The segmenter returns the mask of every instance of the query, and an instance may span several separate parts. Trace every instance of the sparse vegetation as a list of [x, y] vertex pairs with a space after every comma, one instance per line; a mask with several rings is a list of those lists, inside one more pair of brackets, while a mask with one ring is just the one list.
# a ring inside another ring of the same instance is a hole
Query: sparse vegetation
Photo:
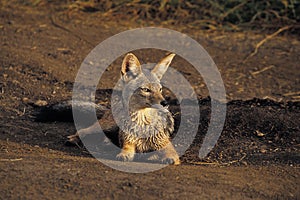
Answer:
[[[112, 18], [118, 17], [127, 18], [131, 20], [142, 20], [167, 23], [172, 24], [188, 24], [188, 26], [197, 26], [206, 29], [218, 29], [237, 30], [245, 28], [276, 29], [289, 25], [293, 27], [289, 30], [293, 32], [300, 28], [300, 4], [299, 0], [273, 0], [269, 1], [251, 0], [170, 0], [117, 0], [113, 1], [101, 0], [66, 0], [59, 2], [66, 4], [67, 10], [75, 10], [85, 12], [98, 12]], [[23, 3], [37, 6], [49, 3], [58, 3], [58, 1], [50, 0], [23, 0]]]
[[275, 30], [287, 25], [292, 27], [289, 31], [296, 34], [300, 27], [300, 4], [299, 0], [273, 0], [269, 1], [251, 0], [162, 0], [117, 0], [113, 1], [103, 0], [66, 0], [62, 1], [48, 0], [23, 0], [18, 2], [24, 5], [37, 6], [41, 6], [49, 4], [65, 4], [66, 11], [73, 11], [97, 13], [111, 19], [115, 19], [119, 17], [126, 18], [134, 21], [138, 20], [143, 21], [168, 24], [185, 24], [190, 27], [199, 27], [203, 29], [221, 29], [230, 30], [253, 29]]

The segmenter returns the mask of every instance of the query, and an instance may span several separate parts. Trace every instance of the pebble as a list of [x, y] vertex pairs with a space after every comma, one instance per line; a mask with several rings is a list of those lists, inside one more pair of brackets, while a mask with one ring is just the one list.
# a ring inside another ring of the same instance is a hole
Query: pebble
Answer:
[[256, 130], [256, 134], [258, 137], [262, 137], [266, 135], [265, 134], [258, 130]]
[[245, 166], [249, 165], [248, 164], [246, 161], [242, 161], [241, 164]]
[[48, 105], [48, 102], [44, 100], [37, 100], [34, 104], [37, 106], [44, 106]]
[[29, 101], [30, 100], [26, 97], [25, 97], [21, 100], [25, 103]]
[[267, 151], [267, 146], [263, 145], [262, 145], [260, 149], [261, 154], [262, 153], [266, 153]]

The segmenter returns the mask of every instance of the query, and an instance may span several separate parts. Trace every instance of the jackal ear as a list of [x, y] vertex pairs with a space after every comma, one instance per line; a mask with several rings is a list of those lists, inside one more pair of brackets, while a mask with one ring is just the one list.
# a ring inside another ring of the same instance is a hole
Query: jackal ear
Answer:
[[171, 53], [173, 54], [170, 54], [164, 58], [155, 66], [151, 72], [155, 74], [158, 77], [159, 81], [167, 70], [171, 62], [175, 55], [175, 54]]
[[126, 82], [127, 82], [136, 77], [142, 72], [141, 70], [141, 66], [139, 61], [137, 57], [133, 54], [132, 53], [128, 53], [123, 60], [121, 69], [121, 73], [122, 79]]

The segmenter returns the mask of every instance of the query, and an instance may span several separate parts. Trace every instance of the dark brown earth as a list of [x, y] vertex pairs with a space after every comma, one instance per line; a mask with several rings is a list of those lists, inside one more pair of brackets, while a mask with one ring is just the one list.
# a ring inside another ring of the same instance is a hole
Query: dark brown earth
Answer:
[[[0, 14], [1, 49], [0, 54], [0, 119], [0, 199], [153, 199], [300, 199], [299, 179], [300, 155], [299, 136], [300, 130], [299, 79], [300, 75], [299, 64], [300, 41], [298, 36], [283, 33], [266, 41], [258, 50], [256, 54], [245, 60], [254, 50], [256, 45], [269, 34], [256, 31], [239, 32], [205, 31], [181, 25], [174, 26], [164, 23], [163, 27], [182, 32], [197, 40], [208, 52], [217, 64], [226, 87], [227, 99], [227, 117], [221, 137], [215, 147], [204, 160], [199, 159], [197, 155], [210, 118], [210, 100], [208, 91], [202, 77], [183, 59], [178, 56], [173, 60], [173, 67], [184, 74], [194, 88], [198, 96], [201, 116], [197, 135], [192, 145], [181, 158], [182, 166], [169, 166], [157, 171], [143, 174], [133, 174], [121, 172], [110, 168], [99, 162], [82, 148], [65, 146], [66, 136], [75, 132], [74, 124], [61, 119], [52, 120], [36, 121], [35, 116], [41, 109], [33, 104], [42, 101], [52, 104], [71, 99], [73, 82], [82, 61], [95, 46], [105, 39], [124, 30], [146, 26], [163, 26], [152, 22], [129, 21], [106, 17], [101, 14], [70, 10], [60, 3], [50, 3], [37, 7], [3, 1]], [[97, 102], [109, 108], [110, 90], [118, 79], [121, 57], [110, 66], [98, 87]], [[167, 53], [156, 50], [141, 50], [135, 52], [142, 62], [156, 62]], [[170, 95], [171, 112], [175, 113], [179, 107]], [[102, 119], [102, 123], [110, 123], [107, 119]], [[179, 115], [176, 116], [177, 127], [179, 122]]]

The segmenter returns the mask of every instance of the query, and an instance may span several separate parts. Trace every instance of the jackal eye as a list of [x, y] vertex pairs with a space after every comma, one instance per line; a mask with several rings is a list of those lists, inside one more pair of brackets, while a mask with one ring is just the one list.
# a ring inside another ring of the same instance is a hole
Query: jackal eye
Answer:
[[162, 93], [162, 88], [161, 89], [160, 87], [159, 92]]
[[151, 92], [151, 90], [147, 88], [142, 88], [140, 89], [144, 92], [148, 92], [147, 93]]

